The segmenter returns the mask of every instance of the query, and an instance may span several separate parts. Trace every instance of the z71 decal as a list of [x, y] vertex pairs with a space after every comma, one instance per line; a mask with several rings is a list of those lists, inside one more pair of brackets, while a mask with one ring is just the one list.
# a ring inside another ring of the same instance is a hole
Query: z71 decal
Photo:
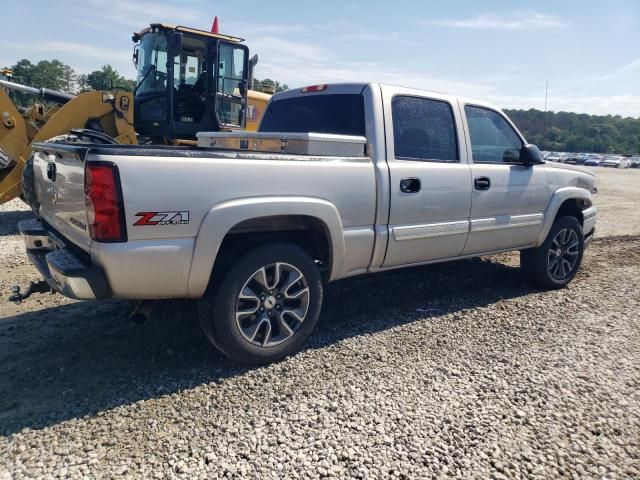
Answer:
[[165, 211], [163, 212], [139, 212], [134, 215], [142, 217], [132, 225], [136, 226], [177, 225], [188, 224], [189, 222], [189, 211]]

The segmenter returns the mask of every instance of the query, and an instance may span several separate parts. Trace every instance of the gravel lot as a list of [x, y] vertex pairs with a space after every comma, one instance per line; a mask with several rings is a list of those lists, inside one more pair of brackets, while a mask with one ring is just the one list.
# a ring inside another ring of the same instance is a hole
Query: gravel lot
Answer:
[[[0, 479], [21, 478], [316, 478], [325, 476], [372, 478], [478, 477], [483, 478], [640, 478], [640, 187], [640, 171], [598, 170], [600, 194], [595, 199], [601, 210], [597, 238], [587, 252], [581, 273], [567, 289], [551, 292], [536, 291], [521, 281], [515, 253], [342, 281], [329, 286], [322, 321], [305, 351], [281, 363], [260, 369], [240, 369], [216, 353], [200, 333], [192, 304], [167, 304], [166, 314], [139, 326], [128, 321], [126, 302], [75, 302], [56, 296], [40, 295], [18, 306], [0, 303]], [[36, 278], [15, 231], [15, 221], [30, 216], [18, 201], [0, 207], [0, 290], [5, 297], [10, 285]]]

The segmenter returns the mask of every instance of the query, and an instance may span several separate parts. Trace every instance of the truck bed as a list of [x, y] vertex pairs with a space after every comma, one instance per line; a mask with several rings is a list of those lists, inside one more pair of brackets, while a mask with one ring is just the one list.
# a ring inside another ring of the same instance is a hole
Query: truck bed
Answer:
[[[369, 157], [280, 154], [187, 147], [40, 143], [35, 146], [34, 174], [38, 196], [41, 200], [40, 217], [67, 241], [90, 255], [92, 263], [103, 268], [114, 295], [130, 298], [151, 298], [200, 297], [206, 288], [217, 249], [228, 231], [247, 227], [242, 222], [255, 216], [276, 218], [284, 215], [324, 217], [337, 237], [333, 241], [343, 253], [335, 257], [331, 270], [334, 277], [347, 276], [365, 271], [369, 263], [374, 240], [376, 189], [374, 165]], [[127, 241], [111, 243], [92, 240], [89, 230], [92, 220], [86, 211], [84, 189], [86, 164], [101, 164], [117, 165]], [[52, 168], [58, 171], [54, 182], [48, 176]]]

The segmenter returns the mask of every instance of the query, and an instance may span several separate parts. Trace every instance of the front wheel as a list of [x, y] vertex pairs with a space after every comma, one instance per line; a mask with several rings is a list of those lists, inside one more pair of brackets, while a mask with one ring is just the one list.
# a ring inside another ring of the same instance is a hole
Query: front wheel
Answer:
[[309, 255], [297, 245], [278, 243], [263, 246], [250, 251], [238, 259], [225, 275], [215, 292], [209, 292], [200, 300], [199, 311], [200, 322], [206, 335], [215, 346], [231, 359], [246, 364], [264, 364], [279, 360], [298, 351], [311, 333], [319, 318], [323, 293], [322, 280], [317, 266]]
[[556, 289], [564, 287], [575, 277], [582, 261], [584, 250], [584, 238], [581, 225], [575, 217], [565, 216], [556, 220], [543, 244], [539, 247], [521, 251], [520, 256], [521, 269], [527, 278], [533, 283], [543, 288]]

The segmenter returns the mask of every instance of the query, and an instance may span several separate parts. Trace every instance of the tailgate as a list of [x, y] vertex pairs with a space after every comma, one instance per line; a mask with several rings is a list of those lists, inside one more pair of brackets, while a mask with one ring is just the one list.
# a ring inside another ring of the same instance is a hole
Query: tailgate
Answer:
[[89, 146], [70, 145], [47, 143], [39, 143], [34, 145], [34, 177], [36, 194], [40, 205], [39, 216], [43, 219], [63, 236], [85, 251], [89, 251], [91, 243], [89, 231], [84, 191], [85, 159]]

